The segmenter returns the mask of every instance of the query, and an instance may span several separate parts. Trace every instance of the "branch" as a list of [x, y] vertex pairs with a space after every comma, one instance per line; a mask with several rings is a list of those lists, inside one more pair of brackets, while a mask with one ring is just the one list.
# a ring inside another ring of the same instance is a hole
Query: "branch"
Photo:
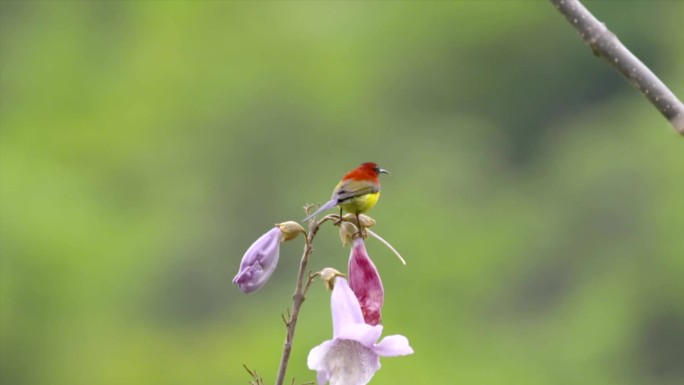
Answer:
[[684, 105], [676, 96], [656, 75], [621, 43], [615, 34], [610, 31], [605, 25], [597, 19], [577, 0], [550, 0], [558, 10], [579, 33], [581, 37], [591, 48], [595, 55], [602, 57], [616, 70], [632, 84], [643, 93], [646, 97], [671, 124], [678, 133], [684, 136]]
[[[308, 235], [306, 233], [304, 251], [301, 260], [295, 290], [293, 297], [292, 314], [288, 313], [288, 317], [284, 317], [287, 330], [280, 364], [276, 381], [276, 385], [283, 385], [291, 351], [299, 312], [302, 305], [305, 299], [305, 295], [309, 288], [315, 275], [305, 273], [309, 257], [313, 251], [313, 241], [320, 227], [320, 225], [331, 218], [326, 217], [317, 223], [315, 220], [310, 223]], [[308, 276], [305, 283], [305, 275]]]

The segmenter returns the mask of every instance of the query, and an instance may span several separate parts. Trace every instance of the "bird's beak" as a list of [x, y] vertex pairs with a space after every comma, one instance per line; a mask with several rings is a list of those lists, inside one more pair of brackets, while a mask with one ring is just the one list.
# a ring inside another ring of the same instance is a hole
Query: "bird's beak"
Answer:
[[390, 172], [384, 169], [379, 169], [378, 172], [380, 174], [384, 174], [382, 173], [389, 175], [391, 175]]

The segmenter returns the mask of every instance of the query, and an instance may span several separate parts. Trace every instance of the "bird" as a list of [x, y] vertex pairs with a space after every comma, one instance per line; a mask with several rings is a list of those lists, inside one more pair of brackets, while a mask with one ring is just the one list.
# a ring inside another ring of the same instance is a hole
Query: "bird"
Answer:
[[338, 205], [340, 209], [340, 221], [341, 219], [343, 210], [356, 216], [358, 224], [358, 215], [366, 212], [375, 206], [379, 198], [381, 188], [378, 176], [381, 174], [390, 174], [387, 170], [380, 168], [375, 162], [365, 162], [360, 165], [343, 176], [341, 180], [335, 187], [330, 200], [321, 206], [316, 211], [305, 218], [302, 222], [306, 222], [320, 213]]

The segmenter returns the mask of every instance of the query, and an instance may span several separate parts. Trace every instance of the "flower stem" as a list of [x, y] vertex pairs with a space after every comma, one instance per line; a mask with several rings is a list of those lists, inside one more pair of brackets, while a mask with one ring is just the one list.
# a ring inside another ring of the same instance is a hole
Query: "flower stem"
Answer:
[[[313, 251], [313, 241], [322, 223], [328, 220], [327, 217], [318, 222], [312, 221], [309, 227], [309, 231], [305, 239], [304, 251], [300, 263], [299, 271], [293, 296], [292, 312], [285, 323], [287, 330], [277, 377], [276, 381], [276, 385], [283, 385], [292, 347], [299, 312], [305, 299], [305, 295], [314, 277], [310, 274], [307, 276], [306, 271], [309, 257]], [[305, 284], [305, 275], [307, 279]]]

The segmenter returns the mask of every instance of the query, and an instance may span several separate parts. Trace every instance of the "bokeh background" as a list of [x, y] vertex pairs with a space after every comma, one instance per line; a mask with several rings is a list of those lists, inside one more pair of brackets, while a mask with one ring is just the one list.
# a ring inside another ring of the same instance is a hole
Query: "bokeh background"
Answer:
[[[416, 2], [77, 2], [0, 2], [0, 382], [7, 385], [208, 384], [247, 384], [243, 362], [273, 383], [285, 333], [279, 316], [290, 303], [302, 240], [283, 244], [279, 269], [266, 287], [246, 296], [230, 283], [248, 246], [276, 222], [303, 218], [303, 204], [325, 202], [340, 176], [363, 161], [376, 161], [393, 173], [383, 180], [383, 197], [371, 214], [378, 222], [375, 230], [393, 243], [409, 261], [405, 268], [380, 243], [370, 240], [367, 246], [383, 277], [387, 296], [383, 314], [386, 334], [406, 334], [416, 352], [411, 356], [385, 359], [372, 384], [682, 384], [684, 376], [684, 141], [643, 97], [592, 53], [547, 1]], [[587, 1], [587, 5], [680, 96], [684, 96], [684, 1]], [[303, 307], [289, 372], [299, 383], [316, 379], [306, 366], [307, 351], [331, 336], [329, 293], [316, 283]], [[310, 267], [346, 269], [349, 248], [343, 250], [333, 227], [323, 228]]]

